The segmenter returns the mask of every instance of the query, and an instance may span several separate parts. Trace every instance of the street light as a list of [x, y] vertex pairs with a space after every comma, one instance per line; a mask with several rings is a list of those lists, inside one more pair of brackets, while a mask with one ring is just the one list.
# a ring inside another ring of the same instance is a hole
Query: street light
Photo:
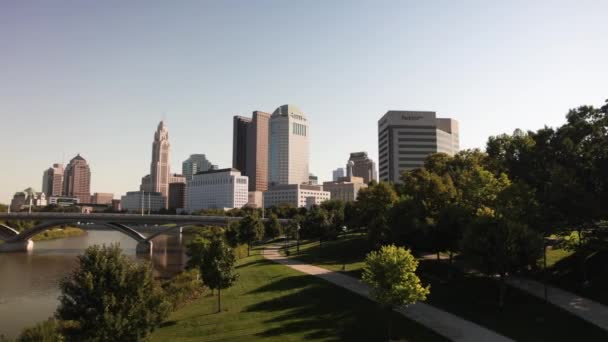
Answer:
[[296, 232], [297, 236], [296, 235], [297, 243], [296, 245], [297, 247], [296, 251], [299, 256], [299, 238], [300, 224], [297, 224], [296, 228]]

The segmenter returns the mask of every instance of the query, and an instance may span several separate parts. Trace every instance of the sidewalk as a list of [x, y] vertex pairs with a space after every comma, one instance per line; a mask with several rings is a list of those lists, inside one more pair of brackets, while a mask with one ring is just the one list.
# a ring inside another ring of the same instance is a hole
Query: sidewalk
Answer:
[[[510, 339], [481, 326], [452, 314], [423, 303], [418, 303], [405, 307], [395, 310], [406, 317], [413, 320], [447, 338], [454, 341], [480, 342], [491, 341], [514, 341]], [[319, 267], [303, 263], [297, 260], [287, 258], [279, 254], [279, 250], [280, 246], [271, 246], [266, 248], [263, 252], [265, 258], [287, 266], [303, 273], [313, 275], [363, 296], [369, 298], [369, 288], [356, 278], [335, 272]]]
[[[608, 331], [608, 307], [594, 301], [579, 296], [573, 293], [551, 286], [547, 286], [548, 290], [548, 302], [565, 310], [603, 329]], [[544, 300], [544, 285], [537, 281], [512, 276], [507, 279], [507, 284], [517, 288]]]

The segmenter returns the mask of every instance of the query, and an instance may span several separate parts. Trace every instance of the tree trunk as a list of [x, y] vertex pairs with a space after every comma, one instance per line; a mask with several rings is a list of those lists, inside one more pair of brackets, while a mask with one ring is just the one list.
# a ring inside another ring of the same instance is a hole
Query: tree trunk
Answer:
[[387, 336], [387, 341], [391, 342], [392, 326], [392, 307], [389, 306], [387, 312], [388, 315], [387, 320], [387, 331], [388, 335]]
[[548, 301], [548, 290], [547, 286], [548, 280], [547, 261], [547, 245], [545, 241], [543, 244], [543, 261], [544, 285], [544, 297], [545, 301]]
[[440, 252], [438, 251], [437, 250], [436, 255], [437, 261], [440, 261]]
[[250, 254], [251, 245], [249, 242], [247, 245], [247, 255], [249, 258]]
[[221, 311], [221, 289], [218, 288], [218, 311], [216, 312], [220, 313]]
[[450, 279], [452, 278], [453, 270], [453, 251], [451, 250], [449, 250], [449, 260], [448, 275], [448, 279]]
[[507, 288], [506, 287], [506, 283], [505, 276], [504, 274], [500, 274], [499, 294], [499, 309], [502, 310], [504, 306], [505, 296]]

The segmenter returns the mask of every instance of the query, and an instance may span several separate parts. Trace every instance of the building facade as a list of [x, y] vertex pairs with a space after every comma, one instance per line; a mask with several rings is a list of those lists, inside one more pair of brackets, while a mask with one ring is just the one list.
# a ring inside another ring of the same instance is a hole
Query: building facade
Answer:
[[57, 196], [53, 196], [48, 198], [48, 204], [51, 204], [60, 206], [65, 207], [69, 206], [73, 206], [80, 203], [79, 198], [73, 197]]
[[332, 171], [332, 181], [338, 181], [338, 179], [345, 176], [345, 169], [343, 168], [338, 168]]
[[152, 156], [150, 176], [150, 186], [148, 190], [152, 192], [160, 192], [166, 199], [168, 195], [168, 191], [170, 171], [170, 147], [168, 130], [163, 121], [161, 120], [154, 135], [154, 139], [152, 149]]
[[269, 187], [277, 185], [296, 184], [307, 184], [309, 180], [309, 134], [310, 136], [309, 123], [305, 114], [297, 107], [293, 105], [283, 105], [276, 109], [273, 113], [270, 119], [269, 148]]
[[85, 159], [78, 154], [77, 156], [73, 158], [64, 170], [64, 182], [63, 196], [68, 197], [75, 197], [79, 199], [79, 203], [88, 203], [91, 198], [90, 190], [91, 174], [90, 168]]
[[122, 210], [126, 210], [128, 212], [141, 213], [148, 214], [146, 213], [156, 212], [166, 208], [166, 197], [162, 193], [158, 192], [131, 191], [126, 193], [125, 195], [121, 197], [120, 205]]
[[191, 154], [188, 159], [182, 162], [182, 173], [186, 180], [190, 180], [194, 174], [203, 171], [207, 171], [211, 169], [217, 169], [217, 165], [212, 164], [207, 158], [205, 154]]
[[55, 163], [52, 167], [48, 169], [43, 172], [43, 177], [42, 192], [45, 192], [46, 197], [55, 196], [61, 196], [63, 191], [63, 180], [64, 168], [62, 164]]
[[443, 118], [436, 118], [436, 113], [427, 111], [388, 111], [378, 122], [379, 173], [380, 181], [399, 183], [402, 172], [411, 170], [422, 166], [426, 157], [431, 154], [441, 152], [453, 155], [459, 151], [459, 134], [458, 123], [455, 119]]
[[239, 170], [232, 168], [212, 170], [197, 173], [187, 184], [186, 189], [186, 211], [191, 213], [203, 209], [225, 209], [240, 208], [246, 205], [248, 201], [248, 176], [242, 176]]
[[91, 200], [88, 203], [100, 205], [111, 205], [114, 195], [113, 193], [95, 193], [91, 196]]
[[269, 126], [270, 114], [259, 111], [254, 111], [251, 118], [239, 116], [234, 116], [233, 123], [233, 168], [240, 170], [242, 174], [249, 178], [249, 191], [265, 191], [268, 186], [268, 157], [269, 135]]
[[318, 205], [325, 201], [330, 199], [330, 192], [324, 191], [322, 186], [301, 184], [285, 184], [281, 185], [271, 186], [267, 191], [263, 193], [264, 202], [263, 204], [266, 208], [283, 204], [288, 204], [297, 207], [305, 207], [309, 208], [313, 205]]
[[356, 201], [359, 191], [364, 188], [367, 188], [367, 184], [365, 183], [363, 178], [359, 177], [339, 177], [338, 180], [330, 182], [323, 182], [323, 189], [329, 192], [331, 200], [352, 201]]
[[47, 198], [44, 192], [37, 192], [31, 188], [28, 188], [23, 191], [16, 192], [13, 197], [10, 204], [10, 210], [16, 212], [20, 211], [27, 208], [42, 207], [47, 205]]
[[185, 208], [186, 198], [186, 182], [173, 182], [169, 184], [169, 195], [168, 199], [169, 201], [168, 208], [176, 210], [183, 209]]
[[249, 126], [251, 125], [252, 119], [240, 116], [234, 116], [233, 121], [233, 142], [232, 167], [238, 170], [244, 175], [247, 171], [247, 149]]
[[349, 162], [353, 162], [352, 171], [352, 177], [361, 177], [366, 184], [373, 180], [375, 181], [379, 180], [377, 178], [376, 163], [368, 157], [367, 152], [355, 152], [350, 154]]

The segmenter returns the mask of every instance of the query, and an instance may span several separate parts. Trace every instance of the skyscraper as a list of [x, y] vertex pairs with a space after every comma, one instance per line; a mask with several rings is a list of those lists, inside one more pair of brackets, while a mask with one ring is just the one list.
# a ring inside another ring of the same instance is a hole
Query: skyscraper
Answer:
[[307, 184], [309, 180], [309, 126], [308, 121], [305, 115], [300, 109], [293, 105], [283, 105], [276, 109], [273, 113], [270, 119], [269, 156], [269, 179], [270, 185], [291, 184]]
[[[161, 193], [167, 200], [168, 194], [168, 190], [170, 171], [170, 147], [168, 130], [163, 121], [160, 121], [154, 136], [154, 140], [152, 150], [152, 156], [150, 176], [150, 187], [149, 191]], [[165, 206], [167, 202], [165, 199]]]
[[436, 118], [436, 113], [427, 111], [388, 111], [378, 122], [378, 137], [380, 181], [400, 182], [400, 176], [402, 172], [421, 167], [426, 157], [433, 153], [441, 152], [453, 155], [459, 151], [459, 129], [457, 120], [446, 118]]
[[205, 154], [191, 154], [188, 159], [182, 162], [182, 173], [186, 180], [190, 180], [194, 174], [203, 171], [207, 171], [211, 169], [217, 168], [217, 165], [214, 165], [207, 159]]
[[45, 193], [46, 197], [55, 196], [61, 196], [63, 191], [63, 182], [64, 168], [62, 164], [53, 164], [53, 166], [43, 172], [43, 179], [42, 192]]
[[91, 173], [90, 168], [85, 159], [79, 154], [71, 160], [64, 171], [64, 179], [63, 196], [78, 198], [80, 203], [89, 203], [91, 198], [90, 189], [90, 185]]
[[345, 169], [343, 168], [338, 168], [332, 171], [332, 179], [334, 182], [338, 181], [338, 179], [345, 176]]
[[366, 184], [373, 180], [377, 182], [377, 175], [376, 166], [375, 162], [368, 157], [367, 152], [355, 152], [350, 154], [349, 161], [353, 161], [352, 174], [351, 176], [364, 178], [363, 179]]
[[234, 116], [233, 121], [233, 157], [232, 166], [238, 170], [244, 175], [247, 171], [247, 145], [248, 141], [247, 137], [249, 125], [250, 125], [252, 120], [248, 118], [240, 116]]
[[251, 119], [238, 116], [234, 117], [233, 157], [233, 167], [237, 169], [241, 170], [242, 174], [249, 177], [249, 191], [265, 191], [268, 187], [268, 139], [270, 114], [259, 111], [254, 111]]

